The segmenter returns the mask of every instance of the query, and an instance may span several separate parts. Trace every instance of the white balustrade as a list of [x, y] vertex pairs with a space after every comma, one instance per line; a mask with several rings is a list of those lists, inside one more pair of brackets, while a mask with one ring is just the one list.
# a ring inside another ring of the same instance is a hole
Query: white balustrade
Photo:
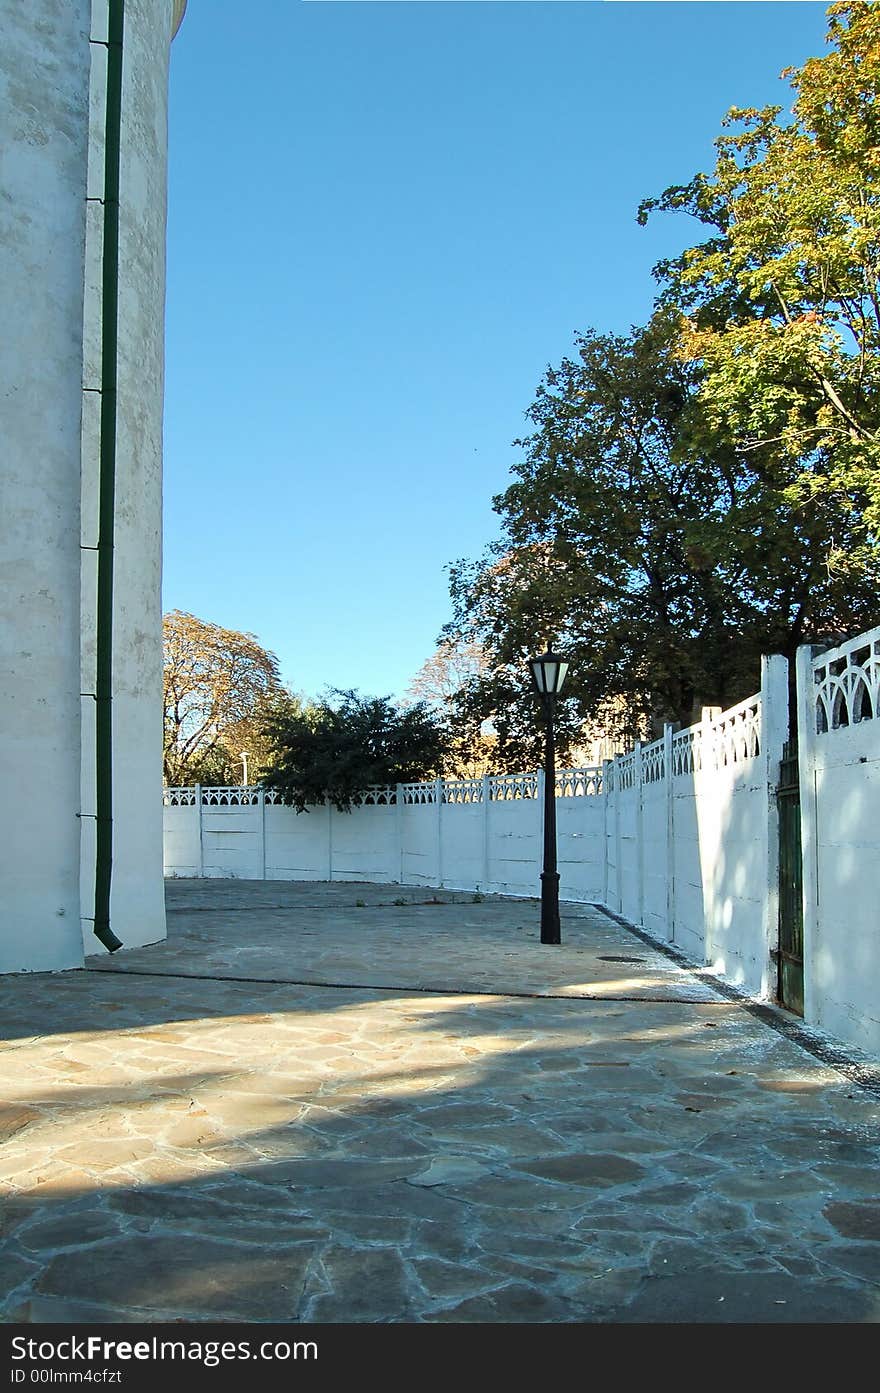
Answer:
[[537, 774], [509, 774], [511, 775], [491, 776], [488, 781], [489, 796], [492, 801], [515, 801], [523, 799], [532, 799], [537, 797], [538, 785]]
[[443, 780], [444, 803], [454, 805], [478, 803], [482, 801], [482, 781], [478, 779], [468, 779], [464, 780]]
[[664, 742], [662, 738], [642, 747], [642, 766], [643, 780], [644, 784], [656, 782], [665, 777]]
[[812, 667], [815, 690], [815, 717], [817, 734], [824, 734], [831, 730], [854, 725], [862, 721], [880, 718], [880, 630], [875, 629], [815, 658]]
[[599, 796], [602, 792], [603, 772], [601, 766], [589, 766], [558, 772], [556, 776], [556, 793], [558, 797]]

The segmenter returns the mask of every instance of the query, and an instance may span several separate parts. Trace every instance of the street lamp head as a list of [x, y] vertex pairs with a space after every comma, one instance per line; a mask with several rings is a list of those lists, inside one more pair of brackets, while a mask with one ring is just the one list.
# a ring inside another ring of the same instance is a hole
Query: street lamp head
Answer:
[[535, 691], [544, 698], [558, 696], [561, 691], [568, 671], [569, 663], [548, 649], [542, 654], [528, 661]]

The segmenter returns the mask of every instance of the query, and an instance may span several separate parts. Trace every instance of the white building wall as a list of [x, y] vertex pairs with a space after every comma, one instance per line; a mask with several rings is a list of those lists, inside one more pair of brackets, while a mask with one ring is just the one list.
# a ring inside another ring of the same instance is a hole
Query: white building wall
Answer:
[[[115, 493], [113, 643], [113, 862], [110, 926], [128, 949], [165, 937], [161, 820], [143, 812], [158, 805], [161, 797], [162, 703], [161, 546], [168, 61], [172, 28], [178, 16], [173, 0], [125, 0], [120, 180], [117, 441]], [[100, 420], [103, 215], [107, 13], [107, 0], [93, 0], [88, 225], [85, 286], [85, 343], [82, 456], [83, 542], [82, 565], [82, 693], [94, 694]], [[94, 935], [95, 702], [90, 694], [83, 698], [81, 917], [85, 952], [101, 951]]]
[[[0, 398], [3, 404], [2, 512], [5, 531], [0, 552], [0, 772], [17, 799], [4, 825], [0, 972], [74, 967], [99, 946], [92, 934], [95, 845], [95, 632], [100, 424], [104, 164], [108, 0], [0, 0], [0, 115], [3, 200], [0, 204]], [[168, 46], [185, 0], [127, 0], [123, 68], [119, 305], [117, 497], [114, 603], [114, 820], [112, 926], [128, 948], [163, 937], [161, 785], [161, 464], [167, 84]]]
[[83, 962], [79, 918], [80, 699], [79, 652], [80, 441], [83, 358], [83, 289], [89, 93], [89, 0], [0, 0], [0, 119], [3, 198], [0, 202], [0, 396], [2, 403], [2, 537], [0, 555], [0, 769], [7, 800], [1, 840], [3, 892], [0, 902], [0, 972], [72, 967]]
[[126, 0], [126, 17], [121, 165], [119, 344], [119, 409], [116, 487], [113, 732], [114, 826], [111, 926], [128, 949], [165, 937], [162, 817], [131, 816], [131, 800], [141, 810], [160, 806], [162, 785], [162, 608], [161, 601], [162, 455], [164, 362], [168, 67], [175, 7], [172, 0]]

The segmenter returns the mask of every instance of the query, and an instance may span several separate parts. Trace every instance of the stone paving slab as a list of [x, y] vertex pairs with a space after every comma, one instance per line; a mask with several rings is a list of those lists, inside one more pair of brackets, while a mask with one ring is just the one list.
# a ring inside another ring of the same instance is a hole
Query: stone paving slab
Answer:
[[[202, 904], [182, 910], [171, 886], [170, 943], [112, 958], [113, 969], [0, 978], [0, 1313], [13, 1322], [245, 1321], [490, 1322], [876, 1322], [880, 1317], [880, 1176], [877, 1169], [879, 1099], [727, 999], [688, 999], [635, 936], [587, 911], [562, 925], [577, 965], [576, 996], [545, 991], [569, 975], [538, 960], [559, 951], [522, 938], [514, 951], [511, 984], [544, 983], [543, 994], [454, 990], [454, 963], [446, 963], [446, 991], [298, 985], [286, 976], [302, 969], [298, 944], [319, 921], [324, 931], [345, 908], [340, 886], [300, 889], [299, 906], [248, 905], [249, 884], [196, 885]], [[377, 930], [413, 976], [444, 963], [458, 912], [482, 942], [499, 942], [505, 914], [523, 936], [536, 906], [498, 903], [383, 908], [374, 886]], [[234, 961], [233, 915], [247, 922], [246, 947], [271, 937], [263, 982], [226, 981], [212, 964]], [[599, 993], [585, 968], [592, 959], [599, 985], [644, 981], [652, 990]], [[649, 961], [605, 967], [607, 949]], [[359, 907], [349, 906], [361, 936], [372, 932]], [[274, 912], [287, 914], [286, 930], [262, 922]], [[403, 952], [416, 923], [424, 942]], [[466, 955], [462, 981], [479, 965]], [[169, 963], [194, 975], [168, 976]]]
[[698, 1001], [718, 1001], [720, 994], [693, 969], [688, 970], [638, 939], [593, 905], [563, 905], [561, 945], [540, 945], [540, 907], [537, 901], [361, 883], [246, 882], [219, 880], [170, 880], [167, 901], [175, 931], [165, 946], [96, 957], [93, 965], [107, 971], [191, 972], [197, 957], [200, 972], [252, 979], [442, 991], [452, 990], [545, 996], [663, 998]]

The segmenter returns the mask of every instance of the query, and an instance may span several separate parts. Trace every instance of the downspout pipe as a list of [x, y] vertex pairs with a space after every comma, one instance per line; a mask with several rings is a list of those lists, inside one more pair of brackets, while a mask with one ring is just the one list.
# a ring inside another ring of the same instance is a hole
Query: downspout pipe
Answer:
[[113, 846], [113, 745], [112, 722], [114, 541], [117, 431], [120, 168], [124, 18], [124, 0], [108, 0], [108, 32], [102, 278], [102, 348], [99, 475], [99, 521], [97, 555], [95, 774], [96, 797], [96, 830], [94, 934], [111, 953], [124, 946], [109, 926]]

